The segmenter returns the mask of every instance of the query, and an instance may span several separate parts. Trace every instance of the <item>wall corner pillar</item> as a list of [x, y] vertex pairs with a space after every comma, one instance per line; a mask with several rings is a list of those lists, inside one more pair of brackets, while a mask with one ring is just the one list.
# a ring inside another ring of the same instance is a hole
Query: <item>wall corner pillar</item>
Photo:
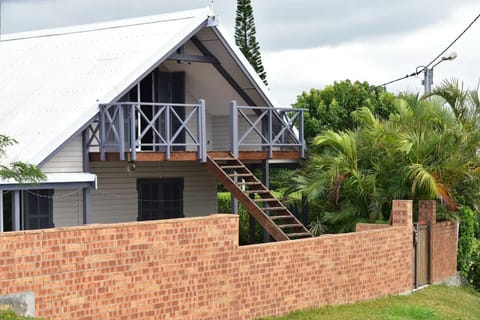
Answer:
[[423, 225], [431, 223], [434, 224], [436, 223], [436, 201], [434, 200], [421, 200], [420, 199], [419, 204], [418, 223]]
[[392, 204], [391, 219], [393, 226], [410, 226], [411, 228], [412, 222], [412, 210], [413, 204], [412, 200], [393, 200]]

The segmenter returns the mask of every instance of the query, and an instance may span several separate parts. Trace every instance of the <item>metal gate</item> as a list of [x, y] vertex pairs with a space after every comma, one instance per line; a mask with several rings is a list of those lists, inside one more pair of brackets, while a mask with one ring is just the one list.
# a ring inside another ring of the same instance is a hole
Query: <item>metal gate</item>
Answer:
[[413, 252], [414, 268], [414, 280], [415, 288], [423, 286], [430, 283], [430, 225], [420, 225], [416, 223], [414, 225], [414, 248]]

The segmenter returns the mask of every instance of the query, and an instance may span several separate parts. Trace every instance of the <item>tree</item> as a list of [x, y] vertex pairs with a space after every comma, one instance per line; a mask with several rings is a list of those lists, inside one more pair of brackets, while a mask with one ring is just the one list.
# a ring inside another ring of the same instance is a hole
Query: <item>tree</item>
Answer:
[[462, 123], [451, 110], [446, 108], [444, 100], [434, 99], [418, 99], [418, 95], [403, 95], [394, 101], [396, 113], [392, 113], [388, 120], [383, 120], [367, 107], [361, 108], [353, 113], [352, 117], [358, 125], [355, 129], [336, 132], [330, 129], [313, 139], [313, 144], [321, 148], [315, 149], [303, 175], [296, 179], [299, 189], [309, 195], [310, 199], [324, 203], [330, 213], [325, 215], [331, 224], [338, 226], [338, 231], [352, 230], [357, 222], [363, 220], [371, 221], [388, 219], [390, 212], [392, 199], [439, 199], [448, 212], [456, 211], [460, 205], [468, 205], [476, 207], [477, 196], [480, 184], [480, 161], [477, 151], [480, 147], [480, 133], [470, 128], [479, 127], [474, 117], [465, 118]]
[[235, 24], [235, 41], [237, 45], [248, 60], [254, 69], [266, 85], [268, 85], [266, 78], [266, 73], [263, 66], [261, 56], [259, 43], [256, 39], [256, 31], [253, 13], [253, 9], [250, 0], [237, 0], [237, 4]]
[[[37, 183], [45, 179], [45, 176], [38, 167], [33, 165], [18, 161], [7, 164], [0, 164], [0, 178], [8, 179], [12, 179], [20, 183]], [[9, 146], [13, 145], [17, 143], [17, 141], [7, 136], [0, 134], [0, 160], [5, 157], [5, 148]]]
[[304, 92], [298, 96], [296, 101], [293, 106], [299, 108], [304, 108], [308, 110], [305, 115], [305, 139], [310, 143], [315, 136], [329, 130], [337, 131], [354, 129], [358, 124], [352, 116], [353, 112], [365, 106], [382, 119], [388, 118], [389, 114], [394, 111], [393, 101], [395, 97], [393, 94], [386, 92], [381, 88], [369, 85], [368, 82], [359, 82], [357, 81], [353, 83], [349, 80], [344, 80], [327, 86], [323, 89], [312, 89], [308, 92]]

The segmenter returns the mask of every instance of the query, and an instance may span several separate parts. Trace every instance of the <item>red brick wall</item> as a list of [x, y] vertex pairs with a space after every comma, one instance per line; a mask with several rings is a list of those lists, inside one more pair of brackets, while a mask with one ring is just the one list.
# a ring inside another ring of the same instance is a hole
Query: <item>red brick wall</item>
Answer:
[[430, 283], [437, 283], [456, 274], [457, 262], [457, 246], [458, 232], [457, 223], [448, 221], [437, 223], [436, 220], [436, 200], [424, 200], [419, 202], [419, 211], [418, 224], [430, 224], [431, 229], [430, 238], [431, 265]]
[[431, 241], [432, 248], [431, 249], [432, 254], [431, 265], [431, 283], [437, 283], [445, 279], [456, 274], [457, 268], [457, 226], [456, 222], [447, 221], [439, 223], [432, 224]]
[[355, 231], [358, 232], [360, 232], [374, 230], [382, 229], [391, 227], [391, 225], [385, 224], [374, 224], [362, 223], [358, 223], [357, 225], [356, 223], [356, 227]]
[[329, 304], [348, 303], [412, 290], [411, 201], [397, 201], [394, 205], [392, 227], [358, 233], [323, 236], [318, 238], [238, 247], [238, 217], [233, 215], [215, 215], [209, 217], [111, 225], [96, 225], [0, 234], [0, 295], [30, 290], [35, 292], [37, 315], [54, 319], [249, 319], [265, 316], [283, 314], [293, 310]]

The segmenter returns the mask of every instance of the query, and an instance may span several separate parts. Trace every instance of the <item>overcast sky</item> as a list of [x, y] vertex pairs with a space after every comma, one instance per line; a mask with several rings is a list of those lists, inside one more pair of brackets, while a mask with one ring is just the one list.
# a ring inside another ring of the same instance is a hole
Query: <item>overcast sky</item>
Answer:
[[[441, 52], [480, 12], [480, 0], [403, 0], [399, 1], [367, 0], [252, 0], [257, 32], [270, 89], [274, 98], [282, 105], [289, 105], [295, 101], [298, 94], [311, 88], [321, 88], [338, 80], [348, 79], [366, 81], [372, 84], [380, 84], [414, 72], [417, 66], [425, 65]], [[79, 24], [205, 7], [211, 4], [209, 0], [1, 0], [2, 4], [1, 33], [7, 33]], [[444, 62], [434, 69], [434, 85], [447, 78], [457, 78], [464, 81], [466, 87], [477, 88], [480, 77], [480, 18], [448, 52], [455, 51], [459, 55], [456, 60]], [[236, 0], [215, 0], [214, 11], [228, 31], [233, 35]], [[420, 78], [409, 78], [386, 87], [391, 91], [423, 91]]]

